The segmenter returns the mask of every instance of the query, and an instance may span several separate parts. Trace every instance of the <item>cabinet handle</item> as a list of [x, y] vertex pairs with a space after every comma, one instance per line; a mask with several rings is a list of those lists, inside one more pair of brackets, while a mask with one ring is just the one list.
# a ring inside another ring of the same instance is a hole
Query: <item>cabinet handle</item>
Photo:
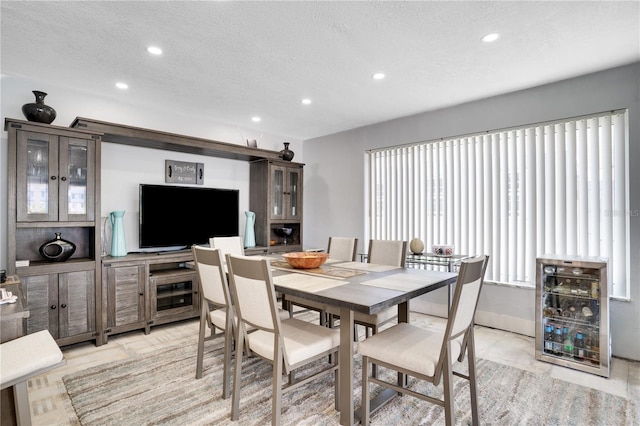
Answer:
[[67, 178], [63, 176], [62, 178], [61, 176], [61, 180], [63, 181], [66, 181], [67, 179]]
[[61, 307], [61, 308], [65, 308], [68, 306], [66, 304], [62, 304]]
[[51, 307], [51, 309], [55, 309], [58, 307], [55, 305], [51, 305], [50, 309]]
[[54, 180], [54, 182], [57, 178], [57, 176], [51, 176], [51, 180]]
[[141, 292], [140, 291], [139, 295], [142, 296], [145, 294]]

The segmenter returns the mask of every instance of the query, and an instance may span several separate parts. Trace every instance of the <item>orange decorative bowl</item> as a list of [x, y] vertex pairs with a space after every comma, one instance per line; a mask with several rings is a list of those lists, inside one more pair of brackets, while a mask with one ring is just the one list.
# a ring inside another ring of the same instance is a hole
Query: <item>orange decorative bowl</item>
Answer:
[[283, 258], [284, 257], [291, 267], [298, 269], [312, 269], [317, 268], [324, 264], [327, 259], [330, 255], [328, 253], [318, 252], [292, 252], [283, 254]]

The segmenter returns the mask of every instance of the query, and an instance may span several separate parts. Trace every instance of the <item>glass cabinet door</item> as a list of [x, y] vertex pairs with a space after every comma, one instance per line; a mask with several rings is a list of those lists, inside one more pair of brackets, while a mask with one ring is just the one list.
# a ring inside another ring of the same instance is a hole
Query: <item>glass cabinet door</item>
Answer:
[[17, 220], [22, 222], [53, 221], [90, 221], [94, 219], [93, 205], [95, 200], [93, 188], [95, 177], [95, 143], [88, 139], [78, 139], [39, 133], [19, 131], [17, 147]]
[[299, 168], [292, 168], [275, 166], [271, 169], [272, 177], [271, 214], [271, 218], [276, 219], [296, 219], [300, 217], [301, 211], [301, 193], [300, 189], [301, 181], [301, 174]]
[[284, 201], [284, 197], [285, 173], [283, 168], [275, 167], [272, 170], [272, 186], [271, 207], [272, 211], [270, 213], [272, 218], [283, 218], [285, 213]]
[[59, 210], [60, 220], [74, 220], [81, 221], [94, 219], [92, 206], [94, 201], [92, 188], [94, 175], [93, 150], [93, 144], [90, 140], [60, 137], [59, 166]]
[[296, 168], [295, 170], [289, 170], [288, 177], [289, 175], [288, 190], [288, 207], [287, 216], [290, 218], [296, 218], [300, 215], [299, 196], [300, 173]]
[[17, 157], [17, 221], [55, 221], [58, 217], [57, 203], [58, 193], [58, 164], [57, 137], [52, 135], [29, 132], [18, 132]]

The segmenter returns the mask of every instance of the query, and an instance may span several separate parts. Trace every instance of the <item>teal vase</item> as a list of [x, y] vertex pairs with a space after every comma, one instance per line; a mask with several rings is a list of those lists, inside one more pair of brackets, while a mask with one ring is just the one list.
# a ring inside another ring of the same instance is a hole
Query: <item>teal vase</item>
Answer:
[[110, 213], [110, 219], [112, 227], [111, 256], [117, 257], [122, 256], [126, 256], [127, 252], [125, 238], [124, 226], [123, 217], [126, 211], [115, 211]]
[[244, 240], [244, 248], [251, 248], [256, 246], [254, 226], [255, 224], [255, 213], [250, 211], [245, 211], [246, 219]]

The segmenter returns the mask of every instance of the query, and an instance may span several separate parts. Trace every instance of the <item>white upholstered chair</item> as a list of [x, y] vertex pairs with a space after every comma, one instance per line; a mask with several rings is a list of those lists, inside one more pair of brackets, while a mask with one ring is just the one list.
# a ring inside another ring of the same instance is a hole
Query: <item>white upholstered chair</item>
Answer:
[[[470, 259], [462, 260], [446, 328], [442, 331], [432, 331], [407, 323], [399, 323], [372, 336], [359, 343], [358, 351], [362, 356], [363, 373], [362, 388], [361, 423], [366, 426], [369, 422], [370, 412], [369, 386], [373, 383], [390, 388], [402, 394], [410, 395], [444, 407], [446, 424], [451, 425], [455, 424], [455, 416], [453, 386], [453, 374], [469, 380], [472, 417], [472, 423], [477, 426], [479, 422], [477, 402], [476, 375], [475, 371], [474, 318], [488, 260], [488, 256], [483, 255]], [[397, 383], [386, 382], [370, 374], [369, 363], [393, 370], [413, 378], [430, 382], [437, 387], [442, 379], [444, 391], [444, 399], [438, 399], [406, 388], [404, 377], [400, 376]], [[452, 367], [456, 360], [462, 362], [466, 352], [468, 356], [468, 375], [454, 372]]]
[[241, 256], [245, 254], [244, 247], [242, 239], [238, 236], [232, 236], [230, 237], [211, 237], [209, 241], [211, 248], [216, 248], [221, 250], [224, 258], [224, 255], [228, 254], [239, 255]]
[[351, 237], [330, 237], [328, 243], [327, 251], [330, 255], [330, 259], [334, 260], [351, 261], [356, 261], [358, 239]]
[[[282, 392], [292, 389], [331, 372], [335, 372], [335, 402], [337, 410], [339, 398], [338, 387], [339, 367], [337, 363], [340, 337], [338, 331], [293, 318], [283, 320], [279, 317], [276, 297], [269, 260], [227, 255], [227, 264], [234, 303], [238, 319], [235, 335], [239, 346], [245, 337], [252, 354], [264, 359], [273, 365], [272, 425], [280, 425], [281, 399]], [[327, 364], [324, 359], [318, 365], [324, 367], [321, 371], [283, 386], [282, 375], [291, 373], [298, 368], [327, 356], [333, 355], [334, 363]], [[236, 356], [235, 365], [232, 410], [231, 420], [238, 420], [240, 407], [242, 374], [242, 356]], [[242, 331], [247, 325], [257, 329], [251, 333], [243, 333]]]
[[[400, 240], [370, 240], [367, 261], [368, 263], [392, 266], [401, 267], [405, 268], [405, 262], [407, 246], [407, 242]], [[376, 314], [367, 314], [356, 312], [354, 316], [354, 323], [365, 326], [365, 335], [369, 337], [369, 331], [371, 328], [371, 334], [377, 334], [379, 327], [391, 321], [397, 317], [397, 307], [393, 307], [384, 310]]]
[[[327, 251], [331, 260], [352, 261], [356, 260], [357, 250], [357, 245], [358, 239], [351, 237], [330, 237], [328, 242]], [[333, 320], [326, 311], [327, 307], [320, 303], [293, 296], [286, 296], [289, 312], [293, 316], [293, 306], [299, 306], [306, 309], [317, 311], [320, 315], [319, 320], [321, 325], [327, 325], [327, 320], [332, 326]]]
[[400, 240], [370, 240], [369, 245], [367, 261], [369, 263], [393, 266], [405, 267], [405, 263], [407, 247], [407, 242]]
[[[15, 407], [15, 417], [18, 425], [31, 425], [31, 410], [28, 397], [27, 382], [30, 379], [66, 364], [64, 357], [53, 337], [48, 330], [43, 330], [0, 344], [0, 389], [13, 387]], [[10, 414], [2, 413], [3, 421], [10, 418]]]

